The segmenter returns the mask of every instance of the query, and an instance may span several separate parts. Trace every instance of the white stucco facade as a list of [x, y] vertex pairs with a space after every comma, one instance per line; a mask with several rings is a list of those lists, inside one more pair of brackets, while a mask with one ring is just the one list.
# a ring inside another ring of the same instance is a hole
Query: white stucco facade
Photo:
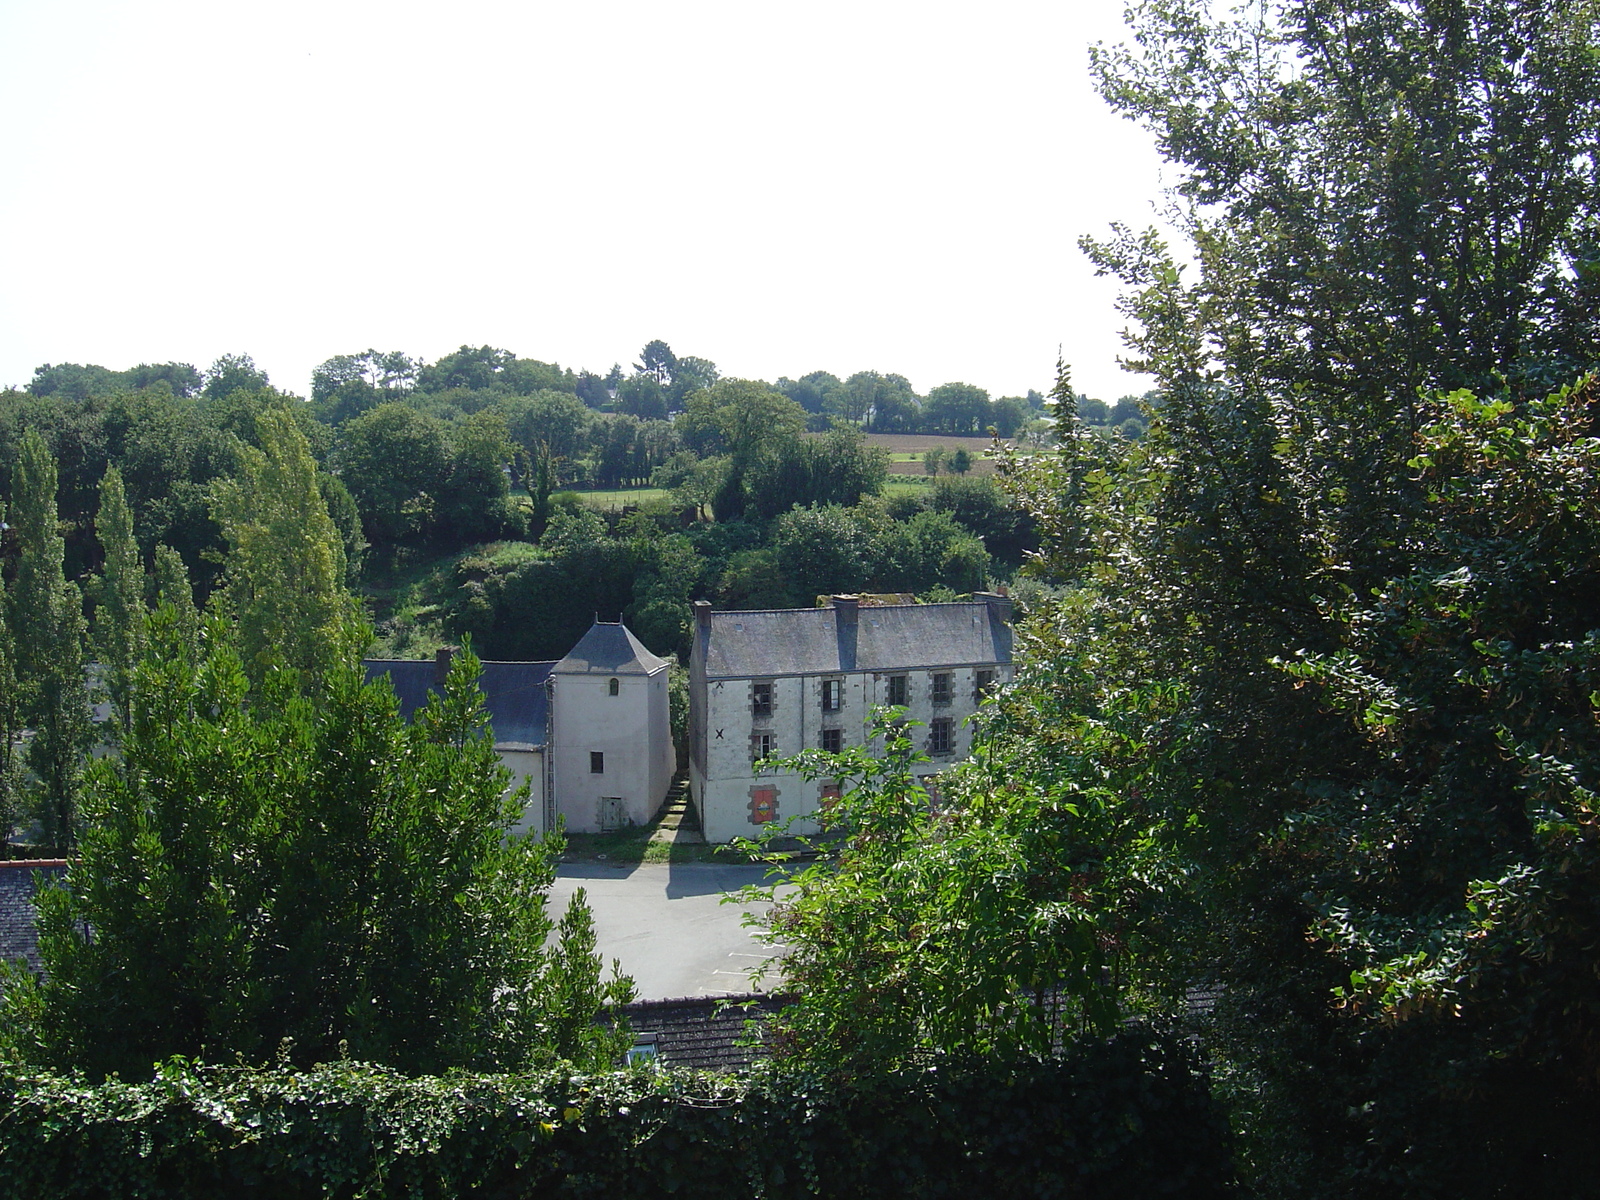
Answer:
[[570, 832], [590, 833], [650, 822], [670, 789], [676, 755], [671, 740], [668, 689], [669, 663], [648, 652], [623, 626], [597, 623], [567, 658], [556, 664], [550, 674], [549, 786], [554, 809]]
[[523, 784], [528, 784], [529, 791], [523, 805], [523, 816], [513, 828], [513, 833], [520, 835], [532, 834], [543, 837], [550, 825], [546, 808], [544, 751], [542, 747], [515, 745], [496, 745], [496, 751], [502, 763], [511, 773], [506, 795], [514, 794]]

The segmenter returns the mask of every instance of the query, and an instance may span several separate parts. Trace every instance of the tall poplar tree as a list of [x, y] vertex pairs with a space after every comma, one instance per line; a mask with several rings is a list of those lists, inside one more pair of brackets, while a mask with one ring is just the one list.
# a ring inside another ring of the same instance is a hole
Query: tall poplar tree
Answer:
[[217, 481], [212, 508], [229, 544], [224, 602], [236, 621], [240, 653], [253, 685], [260, 689], [274, 669], [298, 672], [300, 687], [322, 676], [340, 654], [352, 605], [344, 590], [345, 556], [341, 535], [330, 517], [318, 485], [316, 468], [305, 437], [288, 412], [272, 408], [257, 416], [257, 431], [261, 449], [239, 443], [240, 470], [234, 478]]
[[175, 611], [172, 620], [176, 639], [173, 646], [185, 649], [188, 661], [195, 662], [198, 652], [200, 619], [193, 597], [193, 587], [186, 567], [180, 554], [169, 545], [161, 544], [156, 547], [154, 557], [155, 607], [169, 606]]
[[23, 436], [15, 474], [13, 515], [22, 550], [10, 606], [22, 716], [35, 729], [26, 760], [36, 778], [34, 805], [46, 843], [58, 851], [68, 850], [73, 844], [83, 758], [89, 736], [89, 714], [84, 665], [85, 625], [80, 591], [64, 577], [64, 544], [57, 514], [57, 469], [54, 461], [38, 432], [31, 429]]
[[129, 688], [134, 665], [141, 655], [144, 632], [143, 571], [121, 474], [115, 467], [108, 468], [102, 481], [96, 531], [105, 555], [95, 624], [99, 651], [104, 657], [107, 683], [119, 726], [125, 733], [129, 724]]
[[[0, 848], [8, 844], [9, 836], [21, 812], [21, 793], [16, 750], [21, 728], [21, 711], [15, 664], [15, 646], [4, 578], [0, 575]], [[5, 507], [0, 504], [0, 526], [4, 523]]]

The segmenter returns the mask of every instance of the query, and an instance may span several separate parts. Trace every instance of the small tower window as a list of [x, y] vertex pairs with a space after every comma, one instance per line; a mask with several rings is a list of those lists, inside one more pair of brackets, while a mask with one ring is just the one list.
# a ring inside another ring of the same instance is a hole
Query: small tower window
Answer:
[[620, 688], [620, 680], [614, 677], [609, 680], [608, 691], [610, 696], [618, 696]]

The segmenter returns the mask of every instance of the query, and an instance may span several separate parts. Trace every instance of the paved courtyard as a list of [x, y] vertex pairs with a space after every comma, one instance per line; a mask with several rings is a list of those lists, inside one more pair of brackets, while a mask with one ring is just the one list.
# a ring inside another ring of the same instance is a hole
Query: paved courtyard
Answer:
[[749, 973], [772, 954], [742, 923], [745, 906], [721, 903], [722, 895], [765, 880], [767, 869], [759, 866], [706, 863], [645, 864], [614, 867], [602, 862], [584, 861], [563, 863], [551, 892], [551, 914], [559, 919], [572, 893], [582, 886], [594, 915], [599, 951], [608, 965], [617, 958], [624, 973], [633, 975], [640, 1000], [777, 990], [780, 981], [772, 974], [752, 985]]

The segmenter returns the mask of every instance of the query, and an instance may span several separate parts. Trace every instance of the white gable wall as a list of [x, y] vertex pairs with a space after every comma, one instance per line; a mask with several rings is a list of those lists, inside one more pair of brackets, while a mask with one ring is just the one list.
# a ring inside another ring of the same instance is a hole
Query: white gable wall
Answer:
[[505, 795], [510, 796], [525, 783], [529, 785], [529, 793], [524, 803], [522, 817], [512, 829], [513, 834], [543, 836], [547, 831], [545, 825], [545, 776], [543, 750], [538, 748], [515, 749], [496, 746], [501, 763], [513, 774]]
[[[602, 830], [603, 801], [620, 800], [624, 822], [643, 826], [655, 815], [670, 785], [673, 759], [667, 692], [667, 668], [663, 666], [651, 674], [552, 673], [552, 734], [550, 747], [555, 808], [571, 832], [590, 833]], [[591, 771], [591, 754], [603, 754], [603, 772]], [[618, 696], [609, 695], [610, 679], [618, 679]]]
[[652, 798], [645, 820], [650, 820], [666, 798], [677, 770], [677, 751], [672, 739], [669, 685], [669, 669], [664, 668], [646, 679], [649, 710], [649, 725], [653, 736], [648, 748], [650, 775], [647, 795]]

